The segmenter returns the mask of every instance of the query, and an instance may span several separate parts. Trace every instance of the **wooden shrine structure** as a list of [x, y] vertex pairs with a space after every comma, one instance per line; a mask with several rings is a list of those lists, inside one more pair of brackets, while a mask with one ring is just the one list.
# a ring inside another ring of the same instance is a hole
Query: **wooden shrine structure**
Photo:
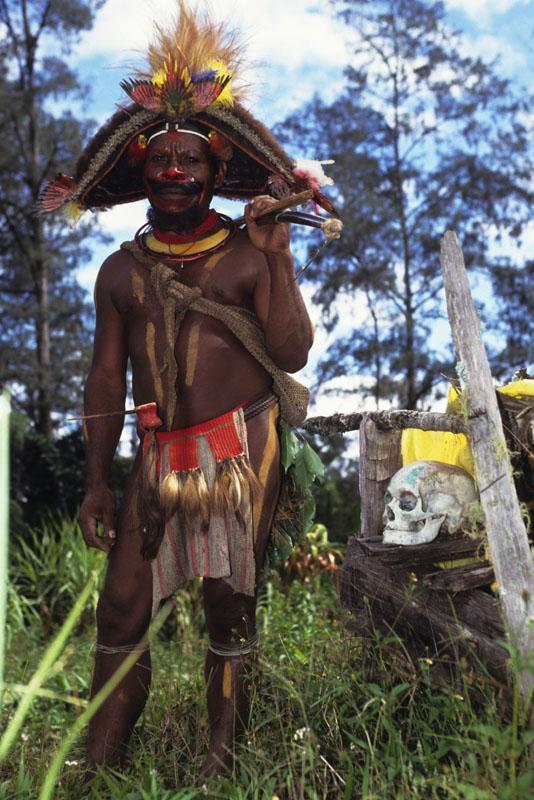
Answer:
[[[324, 434], [360, 430], [360, 464], [361, 530], [349, 540], [345, 562], [342, 568], [341, 599], [352, 613], [351, 629], [364, 637], [374, 631], [400, 636], [410, 655], [453, 664], [462, 656], [481, 661], [490, 675], [502, 686], [509, 684], [509, 652], [503, 644], [506, 639], [517, 648], [524, 666], [520, 674], [523, 697], [528, 697], [534, 684], [534, 673], [525, 666], [534, 652], [534, 565], [524, 520], [515, 487], [508, 447], [526, 449], [534, 475], [534, 403], [517, 413], [512, 404], [497, 399], [464, 264], [463, 255], [455, 234], [447, 231], [440, 246], [448, 314], [458, 362], [458, 372], [467, 403], [465, 415], [412, 411], [366, 412], [308, 419], [303, 427], [310, 433]], [[432, 543], [406, 546], [382, 543], [382, 534], [385, 490], [392, 476], [401, 468], [401, 432], [405, 427], [467, 434], [474, 459], [484, 523], [479, 533], [440, 534]], [[501, 419], [506, 421], [506, 435]]]

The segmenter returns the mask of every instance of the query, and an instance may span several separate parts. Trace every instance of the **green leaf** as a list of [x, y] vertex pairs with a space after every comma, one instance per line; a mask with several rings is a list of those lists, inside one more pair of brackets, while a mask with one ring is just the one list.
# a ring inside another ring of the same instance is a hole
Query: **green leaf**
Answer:
[[308, 471], [304, 454], [304, 447], [298, 451], [294, 464], [295, 472], [295, 477], [297, 485], [302, 492], [306, 492], [313, 482], [315, 477], [314, 474]]
[[307, 469], [315, 477], [323, 477], [325, 472], [325, 468], [318, 454], [313, 449], [308, 442], [305, 442], [303, 449], [304, 457]]
[[286, 473], [290, 466], [294, 464], [300, 449], [299, 446], [299, 441], [290, 426], [284, 425], [283, 424], [281, 434], [281, 461]]
[[290, 537], [286, 532], [278, 531], [274, 537], [274, 546], [276, 550], [276, 555], [281, 561], [285, 561], [291, 554], [293, 550], [293, 543]]
[[300, 509], [300, 518], [303, 528], [303, 533], [306, 534], [313, 524], [316, 508], [315, 498], [309, 493], [305, 498]]

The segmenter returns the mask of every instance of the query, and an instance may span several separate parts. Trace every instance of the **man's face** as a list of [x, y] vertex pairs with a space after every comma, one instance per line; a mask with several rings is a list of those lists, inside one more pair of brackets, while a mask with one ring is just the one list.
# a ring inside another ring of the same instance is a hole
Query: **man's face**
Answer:
[[143, 172], [143, 180], [149, 201], [156, 211], [160, 211], [168, 215], [182, 215], [198, 223], [205, 217], [210, 205], [215, 185], [221, 182], [222, 165], [217, 166], [210, 154], [208, 142], [194, 135], [183, 133], [170, 134], [164, 133], [153, 139], [149, 146]]

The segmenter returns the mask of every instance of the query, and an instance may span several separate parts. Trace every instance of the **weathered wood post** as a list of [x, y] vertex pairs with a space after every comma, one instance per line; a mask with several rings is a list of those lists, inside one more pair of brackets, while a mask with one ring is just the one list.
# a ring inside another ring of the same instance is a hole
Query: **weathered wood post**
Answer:
[[401, 431], [393, 429], [385, 430], [380, 430], [372, 419], [365, 417], [360, 426], [360, 433], [359, 490], [361, 502], [361, 520], [359, 536], [365, 538], [378, 537], [383, 529], [382, 518], [384, 510], [384, 496], [387, 485], [394, 474], [402, 465], [400, 447]]
[[[491, 553], [505, 619], [511, 641], [518, 646], [524, 662], [534, 646], [534, 566], [512, 476], [511, 466], [486, 353], [481, 337], [479, 321], [473, 302], [461, 248], [455, 234], [449, 230], [442, 239], [440, 257], [444, 278], [448, 314], [459, 366], [458, 373], [467, 398], [467, 428], [476, 467], [477, 479]], [[522, 691], [526, 695], [534, 682], [534, 677], [525, 670], [521, 676]]]

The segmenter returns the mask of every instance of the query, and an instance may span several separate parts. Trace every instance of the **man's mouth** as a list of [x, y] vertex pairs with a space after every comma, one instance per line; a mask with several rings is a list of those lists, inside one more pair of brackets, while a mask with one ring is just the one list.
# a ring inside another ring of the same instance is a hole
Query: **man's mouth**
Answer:
[[203, 185], [193, 179], [189, 179], [184, 181], [163, 182], [155, 181], [150, 181], [150, 187], [155, 194], [174, 196], [188, 196], [200, 194], [203, 188]]

